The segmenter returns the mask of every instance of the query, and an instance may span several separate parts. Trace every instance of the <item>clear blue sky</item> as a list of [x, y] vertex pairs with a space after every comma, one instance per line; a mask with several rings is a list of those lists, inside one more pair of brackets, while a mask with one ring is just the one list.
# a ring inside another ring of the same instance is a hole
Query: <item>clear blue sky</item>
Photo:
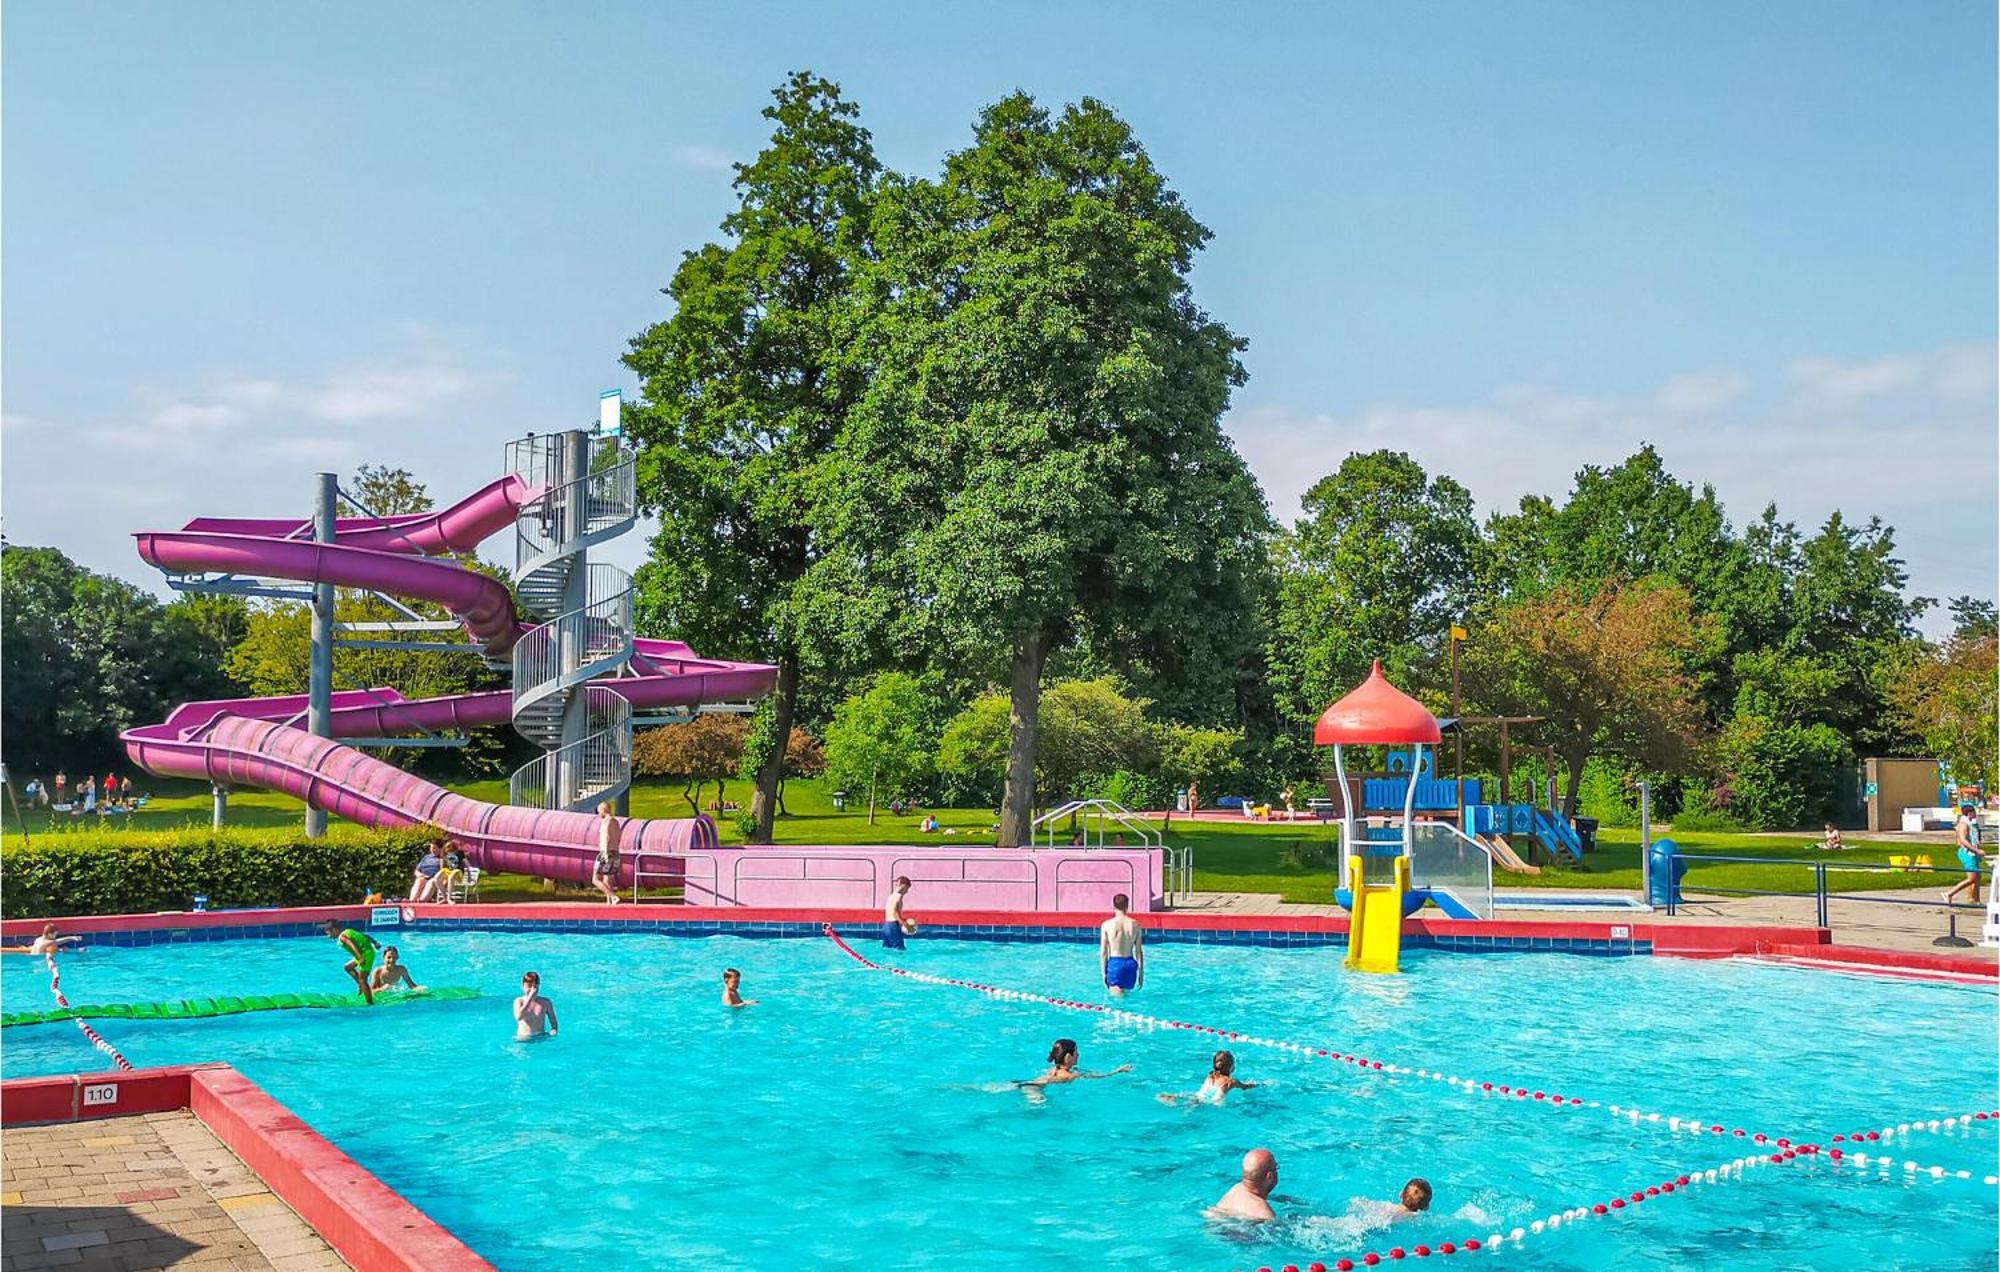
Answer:
[[1121, 111], [1215, 237], [1196, 274], [1199, 299], [1250, 340], [1250, 378], [1228, 422], [1280, 516], [1349, 450], [1393, 444], [1465, 482], [1489, 511], [1653, 439], [1684, 478], [1715, 482], [1740, 524], [1770, 498], [1798, 519], [1879, 513], [1897, 525], [1921, 592], [1995, 591], [1995, 16], [1990, 2], [1814, 3], [1771, 4], [1089, 5], [475, 5], [9, 4], [4, 13], [4, 388], [8, 538], [62, 546], [93, 567], [145, 578], [124, 534], [202, 513], [283, 513], [304, 508], [314, 468], [377, 460], [413, 468], [446, 498], [495, 474], [508, 436], [588, 422], [600, 387], [631, 384], [616, 361], [628, 337], [664, 311], [663, 285], [680, 253], [712, 236], [730, 201], [726, 163], [756, 150], [767, 92], [790, 68], [809, 67], [843, 84], [892, 167], [931, 171], [985, 103], [1019, 86], [1051, 104], [1095, 94]]

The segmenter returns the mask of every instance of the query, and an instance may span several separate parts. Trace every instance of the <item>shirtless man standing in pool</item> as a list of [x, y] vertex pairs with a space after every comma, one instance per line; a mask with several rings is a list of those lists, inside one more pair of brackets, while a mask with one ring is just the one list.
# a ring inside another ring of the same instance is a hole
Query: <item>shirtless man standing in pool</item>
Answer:
[[1121, 892], [1112, 898], [1114, 915], [1102, 924], [1100, 930], [1100, 967], [1104, 982], [1111, 993], [1121, 996], [1129, 990], [1144, 987], [1143, 927], [1128, 914], [1129, 897]]
[[527, 1041], [557, 1034], [558, 1024], [555, 1010], [551, 1001], [539, 994], [539, 974], [531, 971], [524, 973], [521, 982], [522, 994], [513, 1004], [513, 1014], [517, 1023], [516, 1040]]
[[912, 882], [907, 876], [898, 876], [894, 881], [891, 892], [885, 904], [882, 931], [883, 949], [901, 950], [905, 948], [904, 938], [917, 932], [917, 923], [905, 915], [903, 907]]

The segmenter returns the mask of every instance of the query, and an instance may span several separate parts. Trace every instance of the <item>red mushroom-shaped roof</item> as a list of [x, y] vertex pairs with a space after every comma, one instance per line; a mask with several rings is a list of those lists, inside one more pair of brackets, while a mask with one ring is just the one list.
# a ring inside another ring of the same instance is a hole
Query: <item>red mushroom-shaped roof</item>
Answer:
[[1327, 708], [1318, 719], [1314, 732], [1314, 744], [1370, 744], [1437, 743], [1442, 739], [1437, 719], [1416, 700], [1393, 686], [1385, 677], [1377, 660], [1365, 682]]

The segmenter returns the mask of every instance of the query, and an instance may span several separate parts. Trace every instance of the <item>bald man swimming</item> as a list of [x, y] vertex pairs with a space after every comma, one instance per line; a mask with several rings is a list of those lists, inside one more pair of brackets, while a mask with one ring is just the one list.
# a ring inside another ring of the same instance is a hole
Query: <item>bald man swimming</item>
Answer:
[[1278, 1166], [1272, 1153], [1259, 1147], [1245, 1154], [1241, 1168], [1241, 1180], [1227, 1191], [1207, 1213], [1210, 1218], [1245, 1220], [1256, 1222], [1272, 1220], [1276, 1217], [1268, 1198], [1278, 1182]]

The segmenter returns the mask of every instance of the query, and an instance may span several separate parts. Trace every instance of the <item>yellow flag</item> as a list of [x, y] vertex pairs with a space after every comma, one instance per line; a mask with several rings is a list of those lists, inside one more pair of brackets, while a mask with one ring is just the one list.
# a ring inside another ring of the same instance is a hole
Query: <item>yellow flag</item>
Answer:
[[1455, 641], [1464, 641], [1469, 639], [1469, 632], [1464, 628], [1455, 624], [1450, 627], [1450, 638]]

